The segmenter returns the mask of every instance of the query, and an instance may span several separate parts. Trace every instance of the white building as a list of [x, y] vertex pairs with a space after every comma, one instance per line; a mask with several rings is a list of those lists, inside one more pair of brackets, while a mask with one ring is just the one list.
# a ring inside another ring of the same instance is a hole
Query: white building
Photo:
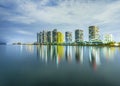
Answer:
[[113, 41], [113, 35], [111, 34], [105, 34], [104, 37], [104, 43], [109, 43]]

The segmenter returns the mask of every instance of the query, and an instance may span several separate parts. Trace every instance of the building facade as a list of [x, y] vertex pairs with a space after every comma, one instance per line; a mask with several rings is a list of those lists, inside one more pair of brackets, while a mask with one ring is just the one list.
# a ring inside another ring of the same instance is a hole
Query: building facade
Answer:
[[64, 36], [61, 32], [57, 32], [57, 43], [63, 43], [64, 41]]
[[39, 43], [39, 33], [37, 33], [37, 43]]
[[47, 41], [48, 43], [52, 43], [52, 31], [48, 31], [47, 34]]
[[97, 26], [89, 26], [89, 41], [92, 42], [96, 42], [100, 40], [99, 29]]
[[83, 42], [84, 41], [83, 36], [83, 30], [81, 30], [77, 29], [76, 31], [75, 29], [75, 42]]
[[72, 41], [72, 33], [70, 32], [65, 32], [65, 39], [66, 43], [71, 43]]
[[57, 29], [54, 29], [52, 32], [52, 33], [53, 41], [52, 39], [53, 43], [57, 43]]
[[37, 43], [42, 43], [43, 38], [42, 37], [42, 32], [38, 33], [37, 34]]
[[42, 43], [47, 43], [47, 33], [48, 32], [44, 31], [42, 33], [42, 41], [43, 39]]
[[39, 43], [42, 43], [43, 41], [42, 36], [42, 32], [40, 32], [39, 35]]
[[113, 42], [113, 35], [111, 34], [105, 34], [104, 37], [104, 43], [108, 43]]

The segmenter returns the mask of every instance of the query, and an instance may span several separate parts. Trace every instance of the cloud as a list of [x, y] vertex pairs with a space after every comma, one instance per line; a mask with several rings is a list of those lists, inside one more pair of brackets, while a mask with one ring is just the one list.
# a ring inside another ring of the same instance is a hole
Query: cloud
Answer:
[[103, 23], [101, 24], [105, 23], [103, 24], [108, 23], [116, 23], [120, 22], [119, 17], [120, 19], [120, 14], [119, 16], [120, 10], [120, 1], [117, 1], [117, 2], [109, 4], [106, 8], [104, 8], [103, 12], [98, 15], [97, 14], [94, 18], [100, 21], [101, 22]]
[[28, 31], [20, 30], [15, 31], [20, 34], [27, 35], [33, 35], [34, 33]]
[[[84, 31], [85, 37], [88, 37], [88, 26], [93, 25], [98, 25], [100, 28], [100, 32], [103, 34], [108, 32], [109, 30], [109, 33], [116, 33], [113, 31], [117, 30], [116, 31], [120, 32], [119, 29], [120, 15], [120, 1], [118, 0], [0, 0], [0, 23], [1, 21], [0, 27], [6, 29], [12, 33], [15, 31], [17, 33], [13, 33], [16, 35], [18, 34], [21, 36], [20, 34], [24, 34], [25, 36], [27, 35], [32, 38], [34, 33], [36, 33], [38, 31], [45, 29], [50, 29], [59, 28], [57, 29], [63, 31], [69, 30], [73, 32], [74, 30], [78, 28], [82, 28]], [[20, 29], [14, 29], [16, 28], [22, 28]], [[35, 34], [34, 38], [37, 35]]]
[[[115, 13], [114, 10], [118, 11], [119, 14], [119, 1], [113, 3], [113, 4], [106, 2], [103, 0], [99, 1], [95, 0], [61, 0], [57, 1], [53, 0], [52, 1], [57, 4], [54, 7], [54, 4], [50, 5], [48, 4], [52, 3], [51, 0], [32, 0], [14, 0], [10, 2], [13, 3], [14, 3], [16, 7], [14, 8], [14, 12], [10, 12], [10, 14], [7, 18], [6, 20], [13, 22], [17, 22], [21, 23], [30, 24], [38, 22], [42, 22], [54, 24], [59, 24], [63, 23], [70, 24], [87, 24], [103, 22], [110, 22], [110, 20], [109, 18], [114, 15], [114, 16], [118, 16], [119, 15]], [[114, 20], [115, 17], [111, 17], [114, 18], [111, 20]], [[117, 4], [117, 8], [116, 6]]]

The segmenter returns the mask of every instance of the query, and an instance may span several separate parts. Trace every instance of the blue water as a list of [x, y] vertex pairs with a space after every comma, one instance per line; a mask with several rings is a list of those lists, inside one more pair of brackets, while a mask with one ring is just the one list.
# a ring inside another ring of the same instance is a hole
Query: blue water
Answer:
[[83, 46], [85, 47], [79, 46], [44, 46], [24, 45], [0, 45], [0, 86], [120, 86], [120, 48], [118, 47], [91, 47]]

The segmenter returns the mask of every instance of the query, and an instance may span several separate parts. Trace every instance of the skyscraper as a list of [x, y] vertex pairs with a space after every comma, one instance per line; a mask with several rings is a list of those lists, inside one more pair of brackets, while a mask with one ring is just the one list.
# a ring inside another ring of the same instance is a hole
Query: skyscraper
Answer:
[[63, 43], [64, 41], [64, 36], [61, 32], [57, 32], [57, 43]]
[[44, 30], [42, 34], [43, 42], [43, 43], [47, 43], [47, 32], [45, 31]]
[[39, 43], [39, 33], [37, 33], [37, 43]]
[[83, 30], [81, 30], [77, 29], [76, 31], [75, 29], [75, 42], [83, 42], [84, 41], [83, 38]]
[[53, 43], [57, 43], [57, 29], [54, 29], [52, 33], [53, 41]]
[[47, 34], [47, 41], [48, 43], [52, 43], [52, 31], [48, 31]]
[[42, 33], [41, 31], [39, 34], [39, 43], [42, 43], [43, 42]]
[[65, 39], [66, 43], [71, 43], [72, 41], [72, 33], [70, 32], [65, 32]]
[[89, 26], [89, 41], [92, 42], [96, 42], [100, 40], [99, 29], [97, 26]]

